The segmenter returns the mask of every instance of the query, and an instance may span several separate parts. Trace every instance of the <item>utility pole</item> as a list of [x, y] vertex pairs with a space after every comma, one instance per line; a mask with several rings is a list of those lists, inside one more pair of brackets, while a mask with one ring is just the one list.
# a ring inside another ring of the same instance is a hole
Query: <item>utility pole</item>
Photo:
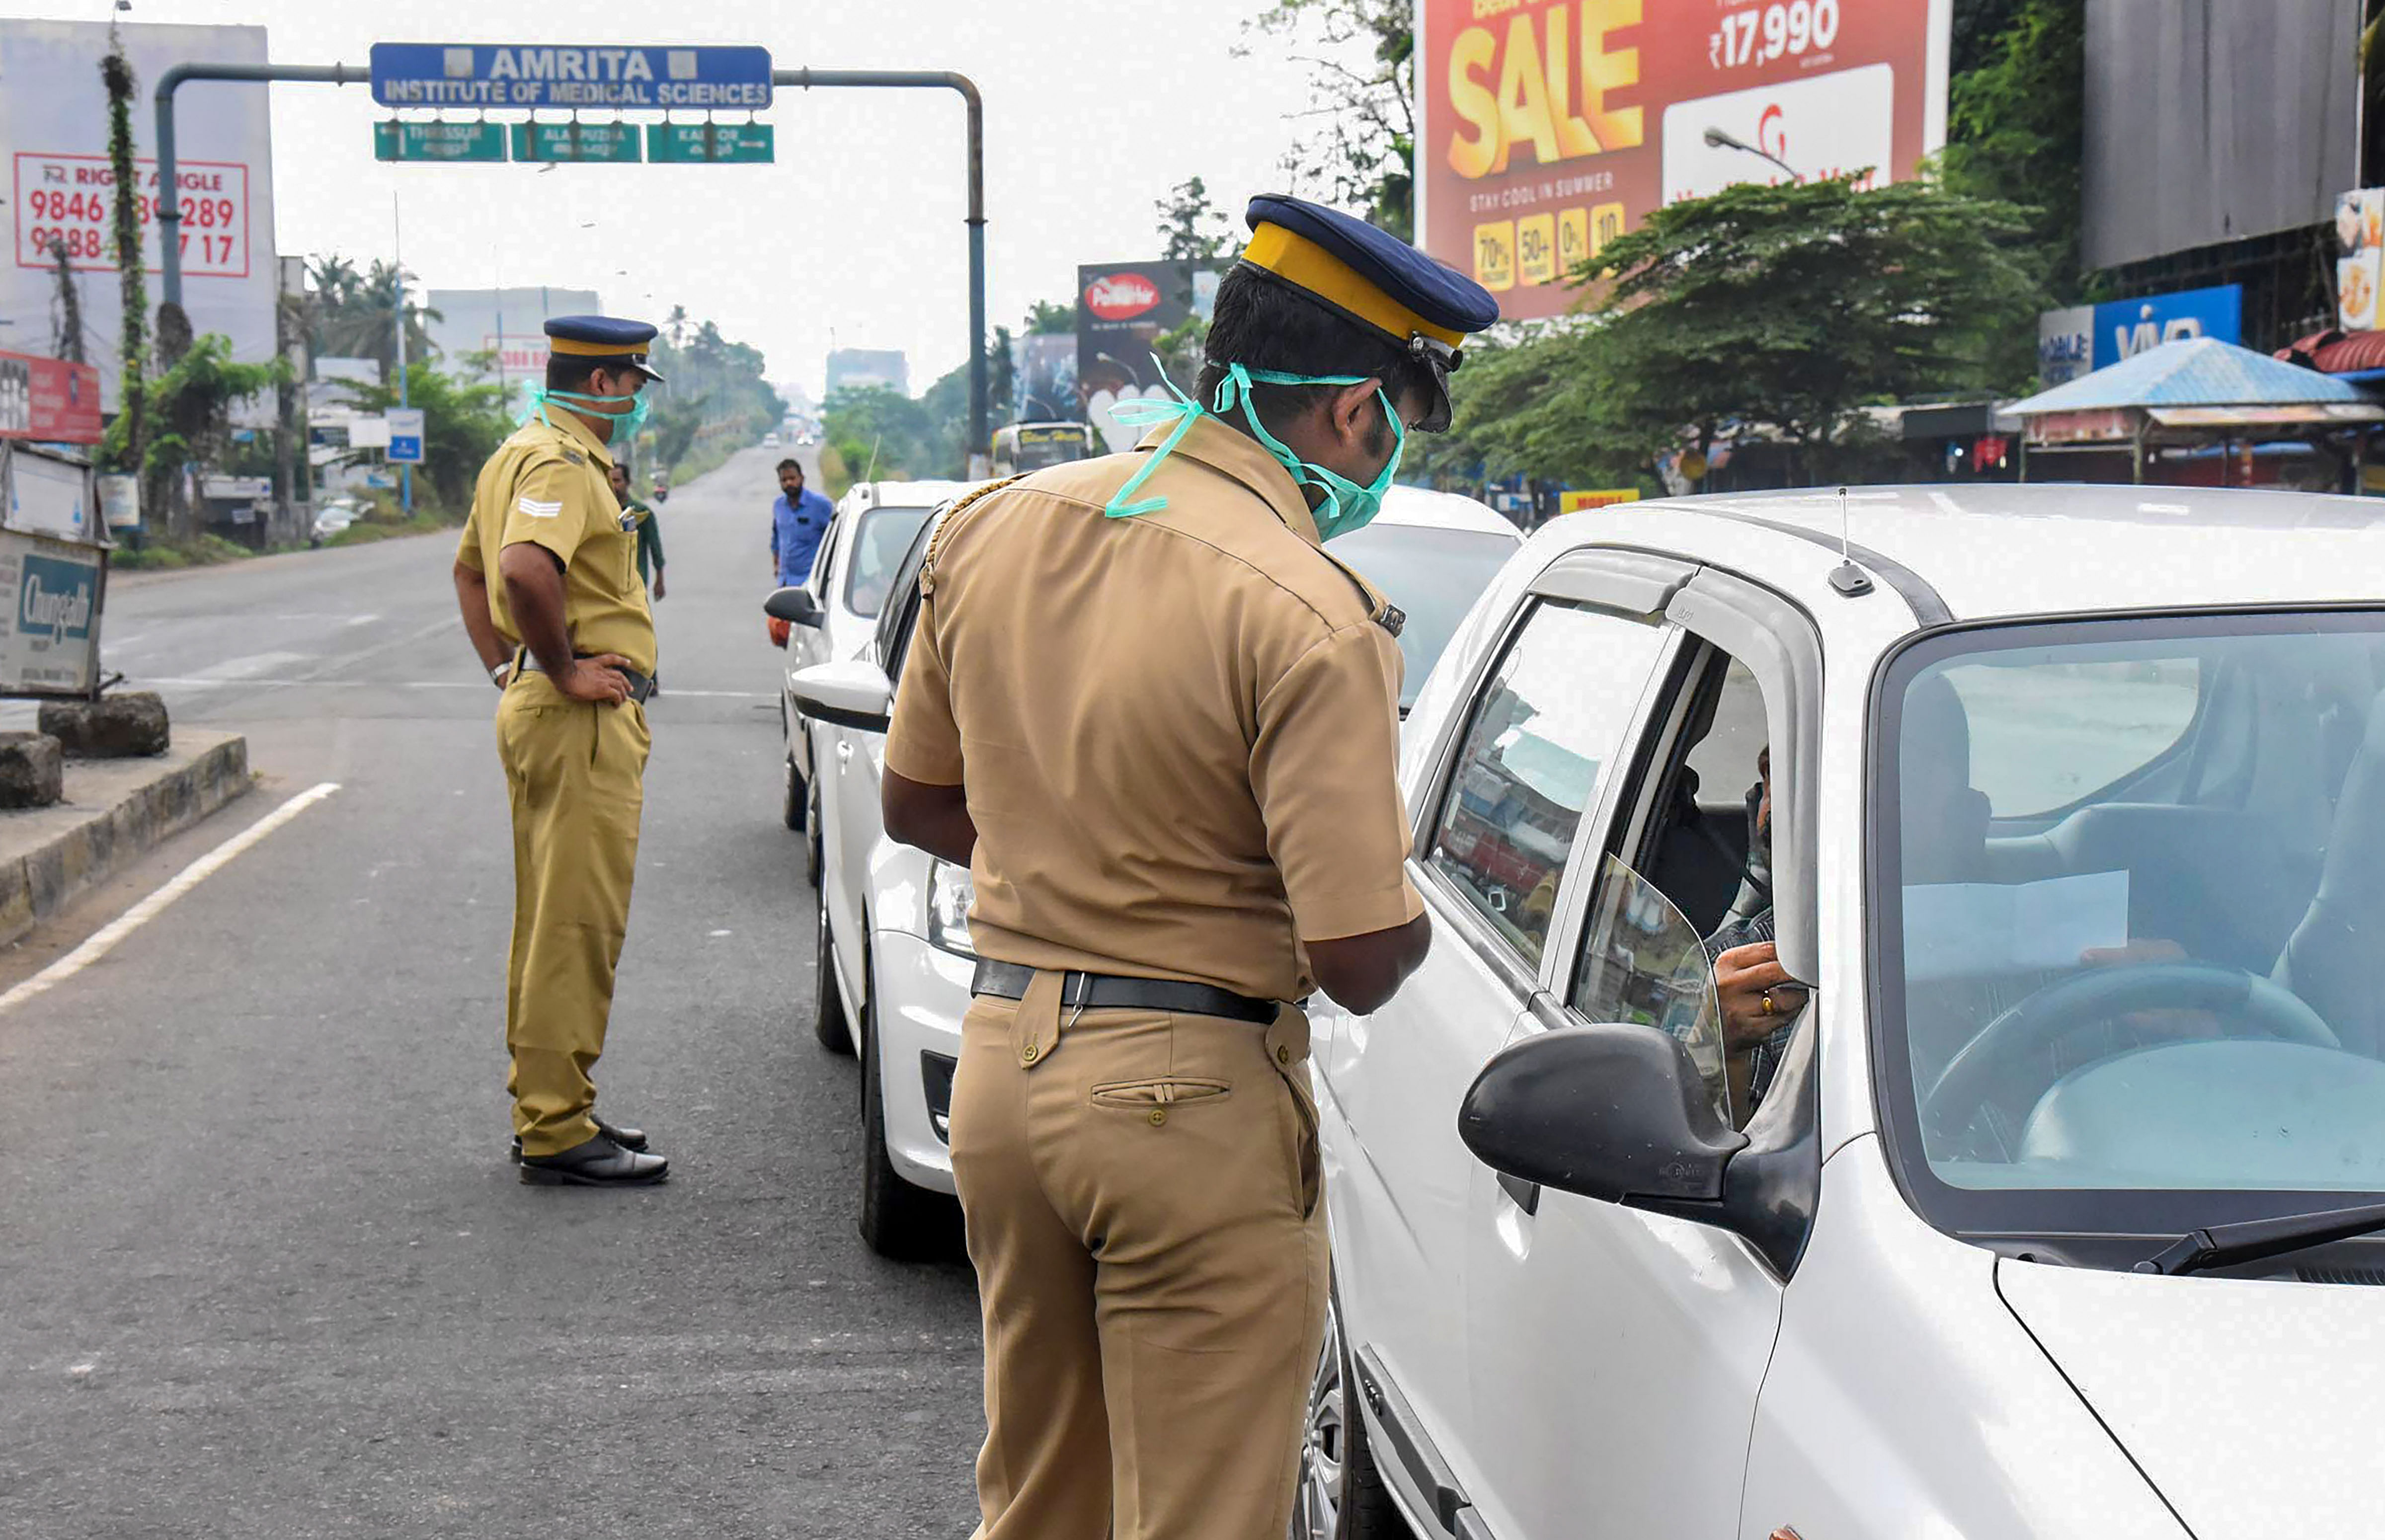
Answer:
[[[397, 194], [393, 192], [393, 321], [395, 329], [395, 354], [398, 391], [401, 409], [409, 405], [406, 375], [406, 337], [402, 251], [402, 215]], [[413, 515], [413, 505], [410, 462], [400, 466], [402, 508], [409, 519]]]

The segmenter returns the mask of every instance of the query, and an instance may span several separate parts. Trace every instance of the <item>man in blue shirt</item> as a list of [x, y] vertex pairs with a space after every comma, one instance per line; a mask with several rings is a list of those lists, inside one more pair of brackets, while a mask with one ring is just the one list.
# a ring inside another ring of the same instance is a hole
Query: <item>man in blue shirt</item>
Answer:
[[809, 579], [816, 553], [834, 510], [825, 496], [805, 487], [803, 468], [794, 458], [781, 460], [776, 468], [782, 494], [774, 502], [771, 540], [776, 582], [781, 587], [805, 585]]

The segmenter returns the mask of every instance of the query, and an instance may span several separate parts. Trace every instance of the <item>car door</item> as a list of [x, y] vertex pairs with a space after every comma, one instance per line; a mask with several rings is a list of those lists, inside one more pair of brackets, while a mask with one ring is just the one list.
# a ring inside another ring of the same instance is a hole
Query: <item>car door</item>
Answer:
[[[1728, 1536], [1736, 1533], [1753, 1412], [1779, 1322], [1783, 1282], [1744, 1240], [1719, 1228], [1517, 1183], [1478, 1165], [1468, 1193], [1467, 1335], [1477, 1483], [1467, 1490], [1482, 1528], [1498, 1540], [1584, 1540], [1596, 1536]], [[1800, 678], [1818, 681], [1818, 642], [1800, 615], [1741, 580], [1704, 571], [1668, 607], [1699, 619], [1698, 629], [1678, 627], [1683, 660], [1642, 719], [1630, 759], [1639, 768], [1613, 801], [1607, 828], [1586, 827], [1551, 955], [1559, 964], [1517, 1025], [1519, 1037], [1566, 1025], [1651, 1019], [1612, 959], [1629, 951], [1615, 933], [1632, 915], [1638, 932], [1623, 938], [1656, 959], [1689, 951], [1688, 976], [1710, 989], [1700, 938], [1716, 927], [1705, 913], [1692, 925], [1638, 868], [1656, 862], [1683, 795], [1679, 767], [1700, 741], [1730, 733], [1729, 752], [1753, 758], [1747, 727], [1723, 719], [1754, 709], [1719, 697], [1726, 682], [1753, 677], [1762, 689], [1763, 729], [1773, 752], [1776, 898], [1784, 908], [1811, 870], [1801, 829], [1792, 843], [1787, 825], [1804, 801], [1779, 789], [1806, 785], [1814, 767], [1809, 728], [1819, 704], [1795, 701]], [[1711, 1086], [1722, 1086], [1719, 1023], [1710, 1023]], [[1749, 646], [1750, 627], [1773, 627], [1769, 646]], [[1785, 666], [1792, 652], [1812, 666]]]
[[1481, 1065], [1509, 1038], [1537, 987], [1559, 888], [1580, 820], [1595, 807], [1667, 645], [1663, 631], [1645, 618], [1598, 607], [1557, 593], [1528, 594], [1480, 677], [1442, 754], [1410, 869], [1436, 931], [1432, 951], [1395, 999], [1371, 1016], [1337, 1022], [1324, 1076], [1351, 1148], [1334, 1150], [1333, 1245], [1347, 1335], [1361, 1372], [1391, 1389], [1377, 1417], [1407, 1422], [1382, 1447], [1417, 1453], [1417, 1464], [1389, 1472], [1428, 1512], [1438, 1456], [1463, 1472], [1474, 1459], [1462, 1311], [1468, 1196], [1478, 1166], [1457, 1137], [1457, 1104]]

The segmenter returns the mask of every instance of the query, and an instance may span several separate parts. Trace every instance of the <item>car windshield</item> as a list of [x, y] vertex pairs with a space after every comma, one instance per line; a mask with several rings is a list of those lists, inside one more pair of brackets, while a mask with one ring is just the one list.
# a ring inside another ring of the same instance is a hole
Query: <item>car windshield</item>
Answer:
[[1378, 522], [1333, 540], [1330, 553], [1372, 582], [1406, 616], [1398, 639], [1405, 663], [1401, 708], [1409, 708], [1461, 620], [1518, 543], [1512, 538], [1491, 532]]
[[2149, 1232], [2316, 1204], [2274, 1194], [2385, 1194], [2385, 997], [2376, 968], [2385, 917], [2385, 617], [2365, 612], [2102, 621], [1958, 632], [1909, 649], [1886, 675], [1874, 748], [1878, 807], [1874, 856], [1883, 1085], [1910, 1190], [1950, 1210], [1958, 1228]]
[[845, 602], [853, 614], [866, 619], [876, 619], [883, 606], [911, 541], [933, 508], [882, 506], [865, 511], [853, 537], [854, 545], [846, 582]]

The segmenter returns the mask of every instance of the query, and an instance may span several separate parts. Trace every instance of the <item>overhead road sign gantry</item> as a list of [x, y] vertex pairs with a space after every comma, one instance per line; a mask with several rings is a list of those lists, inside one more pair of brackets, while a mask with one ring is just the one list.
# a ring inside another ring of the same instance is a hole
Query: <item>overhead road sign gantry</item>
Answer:
[[639, 127], [626, 122], [531, 122], [510, 124], [512, 158], [518, 162], [584, 162], [635, 163], [641, 160]]
[[647, 46], [522, 44], [374, 43], [369, 54], [373, 100], [385, 106], [536, 109], [750, 110], [768, 107], [772, 98], [772, 70], [768, 49], [757, 46]]
[[505, 125], [484, 121], [386, 121], [374, 124], [375, 158], [382, 161], [502, 162], [507, 158]]

